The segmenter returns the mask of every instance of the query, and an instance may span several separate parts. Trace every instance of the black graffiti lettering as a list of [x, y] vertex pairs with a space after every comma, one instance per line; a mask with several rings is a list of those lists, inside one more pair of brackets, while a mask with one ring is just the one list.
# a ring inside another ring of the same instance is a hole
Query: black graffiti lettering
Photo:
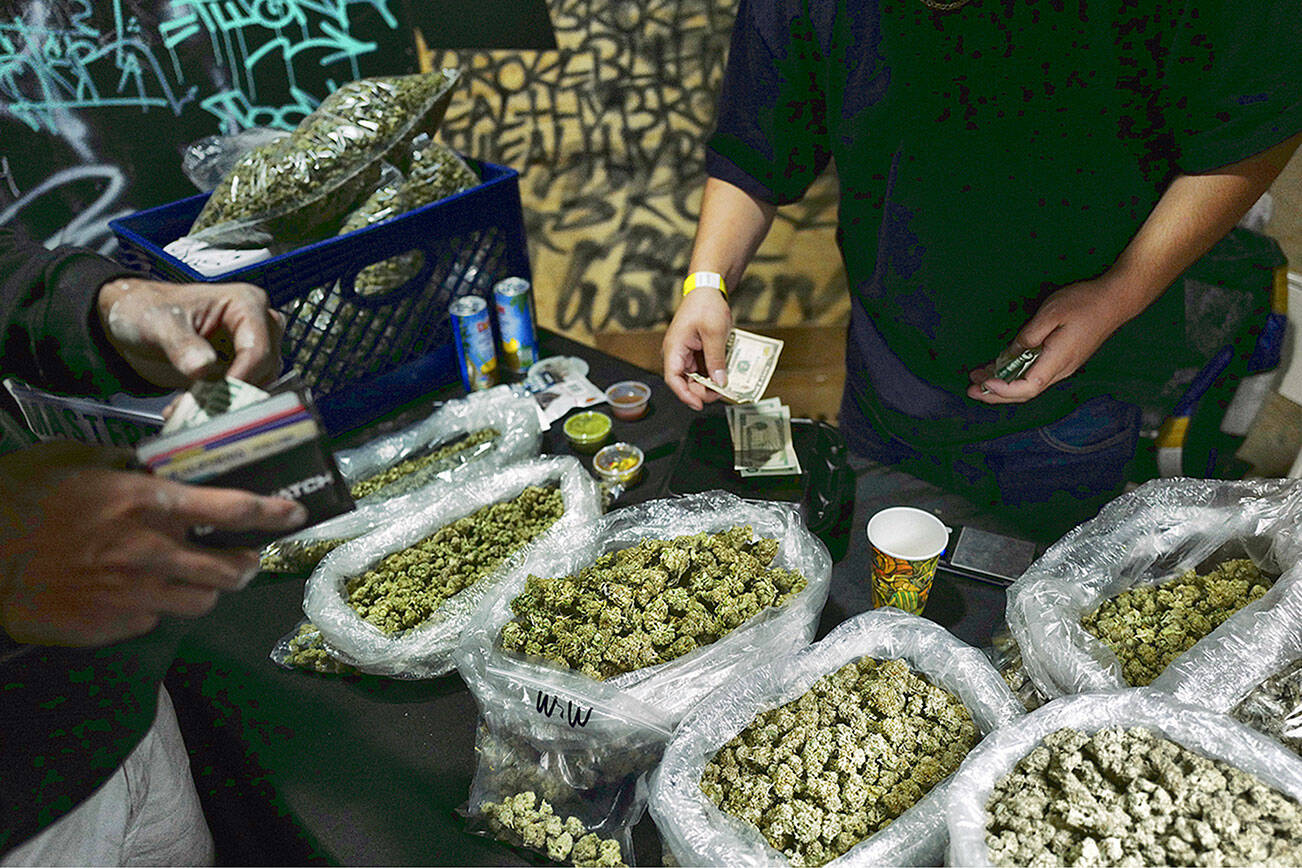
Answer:
[[559, 714], [564, 721], [572, 728], [581, 728], [586, 726], [591, 717], [593, 709], [578, 704], [571, 700], [565, 700], [562, 710], [560, 698], [538, 689], [535, 699], [535, 705], [536, 711], [549, 719]]

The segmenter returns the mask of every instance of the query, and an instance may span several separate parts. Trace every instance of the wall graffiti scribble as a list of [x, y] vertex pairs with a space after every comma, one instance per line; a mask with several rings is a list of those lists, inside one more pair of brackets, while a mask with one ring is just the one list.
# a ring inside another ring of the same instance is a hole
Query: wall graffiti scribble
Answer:
[[[460, 50], [440, 46], [430, 10], [422, 9], [422, 33], [413, 33], [400, 0], [29, 0], [23, 11], [0, 19], [0, 158], [8, 162], [11, 194], [0, 198], [0, 223], [20, 223], [48, 244], [71, 242], [110, 252], [116, 246], [106, 222], [117, 215], [179, 199], [194, 192], [179, 170], [183, 145], [204, 136], [260, 126], [291, 129], [339, 84], [360, 77], [449, 66], [462, 70], [463, 82], [443, 125], [442, 138], [468, 155], [518, 168], [541, 323], [583, 340], [599, 332], [661, 327], [672, 314], [691, 249], [704, 171], [704, 142], [711, 129], [736, 3], [707, 0], [548, 0], [557, 50]], [[843, 279], [834, 249], [836, 194], [824, 179], [802, 202], [783, 208], [769, 238], [732, 298], [739, 322], [838, 321], [847, 311]], [[434, 46], [417, 59], [416, 44]]]

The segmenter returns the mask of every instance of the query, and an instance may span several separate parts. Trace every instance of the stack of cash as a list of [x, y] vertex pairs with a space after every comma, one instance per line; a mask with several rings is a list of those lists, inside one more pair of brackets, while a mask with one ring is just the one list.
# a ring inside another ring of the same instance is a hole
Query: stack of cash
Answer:
[[727, 385], [721, 387], [699, 374], [688, 374], [692, 379], [720, 394], [731, 403], [726, 409], [734, 453], [734, 469], [743, 477], [801, 474], [801, 469], [792, 438], [789, 408], [777, 397], [761, 400], [775, 369], [783, 344], [781, 340], [733, 328], [728, 338], [726, 348]]
[[726, 411], [734, 452], [734, 469], [743, 477], [801, 474], [801, 468], [793, 443], [789, 408], [776, 397], [750, 404], [726, 406]]

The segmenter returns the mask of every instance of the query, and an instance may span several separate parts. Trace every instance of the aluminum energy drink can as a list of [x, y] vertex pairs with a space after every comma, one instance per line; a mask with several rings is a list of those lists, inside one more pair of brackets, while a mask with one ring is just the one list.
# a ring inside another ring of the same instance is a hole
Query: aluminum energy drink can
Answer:
[[521, 277], [510, 277], [498, 282], [494, 289], [494, 299], [501, 344], [503, 370], [523, 374], [539, 358], [532, 293], [530, 283]]
[[449, 306], [453, 330], [463, 383], [467, 391], [484, 390], [498, 384], [498, 370], [491, 323], [487, 303], [481, 296], [467, 295], [455, 299]]

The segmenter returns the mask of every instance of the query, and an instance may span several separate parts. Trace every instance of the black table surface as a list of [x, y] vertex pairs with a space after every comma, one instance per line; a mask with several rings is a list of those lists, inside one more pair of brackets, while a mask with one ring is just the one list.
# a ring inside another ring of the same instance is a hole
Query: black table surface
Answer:
[[[373, 676], [329, 676], [281, 668], [268, 657], [272, 647], [300, 621], [305, 576], [262, 574], [242, 592], [224, 596], [211, 616], [198, 620], [167, 679], [192, 759], [192, 768], [223, 864], [514, 865], [546, 862], [492, 840], [467, 833], [457, 810], [467, 799], [475, 765], [476, 701], [455, 672], [433, 680], [407, 681]], [[847, 556], [834, 565], [831, 590], [819, 627], [819, 636], [871, 606], [868, 547], [864, 529], [869, 516], [885, 506], [910, 505], [936, 512], [945, 522], [1028, 537], [956, 495], [881, 465], [855, 460], [856, 503]], [[675, 448], [693, 417], [658, 376], [555, 334], [543, 333], [544, 355], [577, 355], [590, 362], [589, 380], [602, 387], [622, 379], [642, 379], [653, 387], [649, 414], [634, 422], [614, 421], [613, 438], [638, 444], [647, 456], [644, 480], [621, 497], [616, 507], [658, 496], [672, 466]], [[984, 647], [1004, 616], [1004, 589], [940, 571], [924, 613], [973, 646]], [[460, 388], [448, 388], [338, 440], [345, 447], [423, 416], [436, 400], [459, 396]], [[637, 863], [659, 865], [660, 847], [651, 819], [644, 817], [633, 832]], [[557, 423], [544, 436], [544, 452], [572, 454]]]

